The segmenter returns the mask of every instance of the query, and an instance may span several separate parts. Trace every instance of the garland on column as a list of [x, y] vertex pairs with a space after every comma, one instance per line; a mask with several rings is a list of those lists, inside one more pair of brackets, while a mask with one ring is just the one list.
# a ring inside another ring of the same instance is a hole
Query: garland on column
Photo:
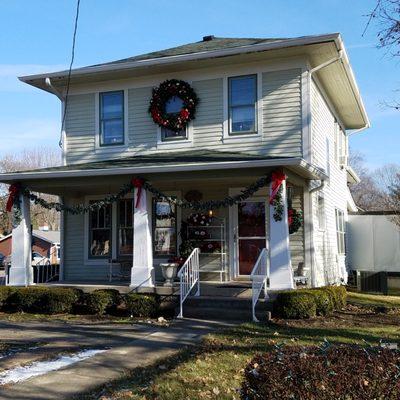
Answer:
[[[185, 199], [179, 199], [168, 195], [153, 186], [150, 182], [138, 177], [133, 178], [130, 183], [123, 185], [118, 193], [107, 196], [100, 200], [86, 204], [81, 203], [73, 206], [68, 206], [64, 204], [56, 202], [49, 202], [33, 193], [27, 188], [23, 188], [18, 184], [11, 185], [9, 189], [10, 194], [7, 204], [7, 211], [12, 211], [13, 215], [13, 226], [17, 226], [21, 220], [21, 207], [19, 198], [20, 194], [28, 198], [34, 203], [46, 209], [54, 209], [59, 212], [63, 211], [72, 215], [83, 214], [89, 212], [98, 210], [122, 199], [136, 188], [138, 189], [135, 207], [139, 206], [142, 188], [148, 191], [157, 197], [163, 198], [170, 203], [186, 209], [191, 209], [198, 212], [204, 212], [215, 209], [232, 206], [249, 198], [262, 188], [267, 186], [272, 183], [272, 187], [275, 188], [271, 196], [270, 203], [275, 209], [273, 216], [276, 221], [281, 221], [283, 216], [282, 189], [281, 185], [282, 181], [280, 173], [275, 171], [271, 174], [264, 175], [241, 191], [239, 194], [219, 200], [199, 201], [189, 201]], [[296, 224], [300, 221], [301, 226], [301, 217], [297, 218], [301, 214], [297, 213], [292, 215], [292, 222], [296, 217]], [[275, 180], [280, 178], [280, 183]]]

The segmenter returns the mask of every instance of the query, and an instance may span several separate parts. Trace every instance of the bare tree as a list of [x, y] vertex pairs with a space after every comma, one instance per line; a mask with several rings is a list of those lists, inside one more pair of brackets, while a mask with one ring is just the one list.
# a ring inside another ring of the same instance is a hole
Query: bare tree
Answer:
[[382, 193], [375, 180], [373, 174], [365, 165], [364, 157], [361, 153], [351, 150], [350, 153], [349, 163], [361, 179], [360, 183], [351, 185], [350, 190], [357, 206], [361, 209], [367, 211], [374, 211], [383, 209]]
[[[34, 149], [27, 149], [17, 154], [6, 154], [0, 158], [0, 172], [13, 172], [55, 166], [60, 164], [60, 156], [59, 151], [49, 148], [38, 148]], [[31, 204], [31, 214], [32, 224], [35, 229], [40, 226], [47, 225], [53, 230], [59, 229], [59, 213], [54, 210], [48, 210], [44, 209], [39, 206]], [[7, 193], [8, 189], [7, 185], [0, 185], [0, 232], [4, 234], [9, 233], [11, 229], [10, 218], [5, 211], [5, 207], [8, 197]], [[49, 195], [41, 194], [42, 197], [49, 201], [57, 201], [58, 197]]]
[[[378, 47], [387, 49], [390, 54], [395, 57], [400, 57], [400, 0], [378, 0], [374, 9], [368, 16], [369, 18], [363, 34], [363, 36], [373, 21], [377, 25], [378, 31], [377, 35], [378, 39]], [[385, 105], [400, 110], [400, 102], [396, 100], [389, 102], [385, 102]], [[395, 90], [395, 92], [399, 92], [399, 90]]]

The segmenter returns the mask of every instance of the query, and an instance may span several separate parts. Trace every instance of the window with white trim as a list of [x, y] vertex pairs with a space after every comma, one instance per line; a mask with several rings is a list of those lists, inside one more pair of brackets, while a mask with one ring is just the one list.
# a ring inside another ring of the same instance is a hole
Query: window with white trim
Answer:
[[176, 205], [169, 202], [163, 198], [153, 198], [153, 244], [154, 256], [175, 256], [177, 253], [177, 212]]
[[342, 255], [346, 254], [345, 241], [345, 227], [344, 212], [338, 209], [335, 209], [336, 222], [337, 240], [338, 253]]
[[[111, 255], [112, 221], [112, 205], [108, 205], [89, 212], [89, 258], [106, 258]], [[89, 202], [94, 204], [94, 201]]]
[[99, 106], [100, 146], [105, 146], [120, 145], [124, 144], [124, 91], [113, 91], [111, 92], [104, 92], [99, 94]]
[[129, 199], [125, 199], [119, 200], [118, 205], [118, 223], [117, 227], [118, 233], [118, 248], [117, 252], [118, 256], [128, 256], [132, 257], [133, 251], [133, 219], [134, 215], [133, 198]]
[[256, 133], [257, 129], [256, 102], [257, 104], [257, 75], [248, 75], [246, 76], [231, 77], [228, 81], [228, 87], [229, 129], [229, 134], [235, 135], [236, 134]]
[[[183, 140], [187, 139], [187, 127], [177, 132], [170, 130], [166, 128], [162, 127], [161, 130], [161, 141], [166, 142], [177, 140]], [[173, 96], [166, 102], [165, 106], [165, 110], [167, 114], [179, 114], [179, 113], [183, 107], [183, 100], [177, 96]]]

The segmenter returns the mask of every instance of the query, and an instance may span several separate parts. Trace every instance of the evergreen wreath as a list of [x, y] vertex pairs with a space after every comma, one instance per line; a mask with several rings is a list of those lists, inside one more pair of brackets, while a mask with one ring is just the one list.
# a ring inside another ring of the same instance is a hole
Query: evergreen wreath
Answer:
[[296, 233], [300, 228], [302, 225], [303, 220], [301, 212], [296, 210], [296, 209], [290, 207], [289, 209], [288, 207], [288, 214], [289, 234], [291, 234]]
[[[154, 122], [160, 126], [168, 129], [176, 133], [184, 129], [191, 120], [195, 118], [196, 105], [200, 102], [193, 88], [185, 81], [174, 79], [163, 81], [158, 87], [153, 89], [152, 93], [152, 97], [150, 101], [149, 112]], [[181, 110], [177, 113], [166, 113], [166, 105], [167, 101], [176, 96], [181, 99], [183, 103]]]

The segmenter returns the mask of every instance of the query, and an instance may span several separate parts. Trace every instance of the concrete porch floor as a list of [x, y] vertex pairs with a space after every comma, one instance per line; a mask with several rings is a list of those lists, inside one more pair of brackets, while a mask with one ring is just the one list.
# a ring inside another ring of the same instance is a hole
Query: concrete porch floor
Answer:
[[[154, 288], [145, 287], [136, 289], [129, 286], [128, 282], [83, 281], [76, 282], [68, 281], [60, 281], [62, 282], [57, 282], [37, 284], [37, 286], [56, 287], [68, 287], [80, 289], [86, 292], [91, 292], [100, 289], [116, 289], [122, 294], [134, 291], [140, 293], [155, 293], [162, 296], [179, 296], [179, 282], [175, 282], [172, 287], [167, 286], [163, 286], [163, 283], [157, 282]], [[200, 283], [200, 290], [201, 296], [214, 297], [216, 296], [221, 297], [250, 298], [252, 294], [251, 286], [251, 282], [247, 281], [239, 281], [217, 282], [207, 281]]]

